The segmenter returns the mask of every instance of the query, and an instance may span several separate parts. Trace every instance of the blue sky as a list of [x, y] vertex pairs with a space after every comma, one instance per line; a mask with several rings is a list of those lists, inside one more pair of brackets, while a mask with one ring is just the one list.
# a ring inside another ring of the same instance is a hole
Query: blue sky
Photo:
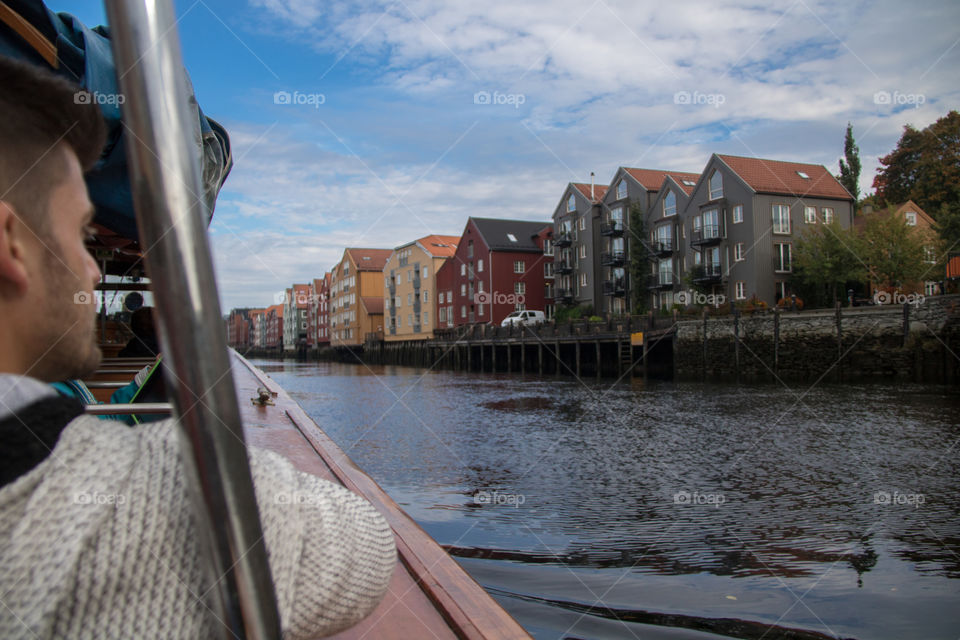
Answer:
[[[869, 192], [878, 157], [891, 151], [906, 124], [924, 127], [960, 104], [956, 70], [960, 64], [960, 2], [937, 2], [687, 2], [488, 0], [482, 3], [404, 0], [179, 0], [176, 5], [185, 60], [203, 110], [230, 131], [236, 165], [220, 196], [211, 230], [222, 308], [269, 305], [284, 287], [323, 275], [349, 246], [392, 247], [430, 233], [459, 234], [469, 215], [548, 220], [568, 181], [609, 183], [618, 165], [699, 172], [713, 152], [824, 164], [836, 174], [846, 123], [852, 121], [864, 166], [860, 190]], [[100, 2], [48, 1], [49, 8], [75, 14], [89, 25], [105, 22]]]

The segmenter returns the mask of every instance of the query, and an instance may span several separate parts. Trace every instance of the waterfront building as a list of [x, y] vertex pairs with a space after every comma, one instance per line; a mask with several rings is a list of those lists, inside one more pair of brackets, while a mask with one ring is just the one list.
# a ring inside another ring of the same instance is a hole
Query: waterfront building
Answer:
[[249, 312], [249, 338], [248, 343], [251, 348], [263, 348], [264, 344], [264, 336], [262, 332], [265, 330], [264, 319], [265, 309], [251, 309]]
[[285, 290], [283, 322], [283, 341], [284, 349], [295, 349], [300, 345], [305, 345], [307, 338], [307, 318], [310, 290], [310, 286], [306, 284], [295, 284]]
[[307, 314], [307, 347], [311, 348], [328, 346], [330, 341], [329, 336], [329, 295], [330, 273], [326, 272], [323, 277], [313, 279], [310, 284]]
[[430, 235], [395, 248], [383, 268], [385, 324], [385, 342], [430, 339], [437, 324], [437, 316], [435, 312], [436, 274], [446, 261], [453, 257], [459, 241], [457, 236]]
[[249, 345], [250, 325], [249, 312], [252, 311], [248, 308], [240, 308], [236, 309], [232, 309], [226, 321], [226, 330], [227, 346], [237, 349], [246, 349]]
[[382, 337], [384, 329], [383, 267], [393, 251], [389, 249], [361, 248], [346, 248], [341, 259], [331, 271], [330, 294], [330, 344], [334, 347], [362, 346], [368, 334]]
[[552, 215], [554, 234], [555, 260], [554, 297], [556, 305], [588, 305], [595, 309], [601, 309], [601, 294], [596, 284], [600, 281], [599, 224], [602, 202], [608, 186], [582, 183], [569, 183]]
[[525, 309], [545, 311], [551, 318], [555, 309], [551, 301], [546, 300], [547, 285], [552, 283], [554, 270], [553, 227], [549, 222], [470, 217], [467, 222], [454, 255], [438, 270], [436, 288], [439, 327], [451, 327], [475, 323], [492, 323], [497, 325], [512, 311]]
[[[647, 249], [644, 253], [650, 260], [671, 255], [678, 235], [672, 225], [662, 223], [654, 230], [654, 203], [663, 195], [674, 205], [668, 221], [677, 219], [674, 197], [688, 197], [700, 175], [696, 173], [625, 167], [619, 167], [601, 201], [599, 230], [592, 253], [599, 256], [599, 284], [596, 288], [601, 294], [599, 305], [594, 307], [598, 313], [617, 315], [631, 312], [639, 296], [647, 296], [648, 281], [633, 283], [630, 278], [631, 252], [636, 249]], [[634, 230], [631, 218], [631, 208], [637, 208], [643, 222], [642, 228]], [[648, 245], [655, 241], [656, 247]]]
[[266, 317], [265, 342], [264, 346], [269, 349], [283, 349], [283, 323], [284, 305], [281, 303], [268, 307], [265, 314]]

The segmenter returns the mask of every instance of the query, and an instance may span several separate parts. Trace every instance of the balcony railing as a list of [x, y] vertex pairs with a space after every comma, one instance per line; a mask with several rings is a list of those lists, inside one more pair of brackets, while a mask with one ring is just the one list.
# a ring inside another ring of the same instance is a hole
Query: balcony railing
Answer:
[[622, 220], [612, 220], [601, 223], [600, 229], [601, 235], [608, 236], [622, 236], [624, 232], [624, 224]]
[[413, 280], [413, 285], [415, 289], [419, 289], [421, 286], [421, 279], [419, 275], [416, 275]]
[[570, 262], [566, 261], [561, 261], [555, 264], [555, 272], [563, 275], [567, 275], [573, 273], [573, 266]]
[[700, 229], [692, 232], [691, 246], [707, 246], [717, 244], [722, 240], [719, 225], [705, 225]]
[[651, 243], [651, 251], [653, 255], [661, 257], [670, 255], [676, 250], [672, 238], [666, 238], [664, 239], [659, 239]]
[[557, 235], [554, 241], [554, 247], [567, 247], [571, 246], [572, 242], [572, 236], [569, 232], [565, 232]]
[[679, 281], [673, 272], [669, 271], [670, 272], [660, 272], [653, 274], [649, 277], [648, 284], [648, 289], [669, 289]]
[[722, 271], [720, 263], [708, 263], [695, 266], [692, 271], [692, 277], [695, 283], [719, 283], [722, 279]]
[[625, 261], [625, 251], [613, 251], [602, 253], [600, 263], [604, 266], [622, 266]]
[[626, 283], [625, 278], [615, 278], [603, 282], [603, 294], [611, 296], [624, 296], [626, 292]]
[[568, 304], [573, 301], [573, 293], [571, 289], [558, 288], [556, 292], [555, 299], [558, 302]]

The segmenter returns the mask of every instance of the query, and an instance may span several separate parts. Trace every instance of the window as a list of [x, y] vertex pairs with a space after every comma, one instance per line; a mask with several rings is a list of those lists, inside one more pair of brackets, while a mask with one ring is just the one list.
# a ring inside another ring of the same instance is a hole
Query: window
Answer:
[[442, 306], [439, 310], [439, 312], [438, 319], [441, 324], [445, 322], [446, 320], [446, 308]]
[[586, 257], [586, 246], [585, 244], [581, 244], [579, 245], [578, 254], [579, 258], [585, 259]]
[[617, 199], [623, 199], [627, 197], [627, 186], [625, 180], [621, 180], [617, 186], [616, 195]]
[[716, 238], [720, 237], [719, 220], [719, 213], [717, 209], [710, 209], [702, 213], [702, 224], [703, 238]]
[[395, 306], [397, 307], [401, 307], [402, 305], [402, 298], [399, 296], [398, 295], [395, 299]]
[[422, 315], [422, 324], [424, 325], [428, 325], [429, 323], [429, 313], [427, 312], [423, 312]]
[[936, 251], [934, 247], [929, 246], [925, 246], [923, 250], [924, 252], [924, 261], [931, 264], [935, 264], [937, 260]]
[[692, 225], [692, 230], [695, 232], [699, 232], [701, 228], [701, 220], [700, 216], [696, 216], [693, 218]]
[[578, 227], [580, 231], [584, 231], [586, 226], [586, 216], [581, 216], [578, 220]]
[[715, 170], [711, 176], [709, 182], [709, 196], [710, 200], [718, 199], [723, 197], [722, 176], [720, 172]]
[[554, 263], [550, 262], [546, 262], [544, 265], [544, 278], [550, 278], [554, 277]]
[[461, 305], [461, 318], [466, 318], [466, 307], [465, 305]]
[[789, 272], [792, 270], [791, 261], [791, 244], [781, 243], [779, 244], [774, 244], [774, 249], [775, 271], [780, 272]]
[[397, 325], [398, 327], [402, 327], [403, 326], [402, 321], [402, 316], [398, 316], [397, 319]]
[[517, 240], [516, 236], [512, 233], [507, 233], [507, 236], [510, 241], [515, 243], [518, 241]]
[[408, 293], [407, 298], [407, 302], [408, 306], [413, 304], [412, 293]]
[[514, 285], [514, 293], [520, 295], [525, 294], [526, 290], [524, 282], [515, 282]]
[[439, 304], [444, 304], [445, 299], [444, 292], [440, 292], [439, 297]]
[[924, 286], [924, 296], [930, 296], [939, 295], [940, 292], [939, 283], [932, 281], [925, 281]]
[[588, 285], [588, 279], [587, 273], [581, 273], [580, 278], [580, 286], [583, 287], [587, 287]]
[[823, 221], [826, 225], [832, 223], [834, 216], [834, 212], [833, 208], [825, 207], [821, 208]]
[[617, 207], [611, 208], [610, 219], [612, 222], [616, 223], [617, 227], [622, 228], [623, 226], [623, 207]]
[[520, 274], [525, 272], [525, 261], [514, 261], [514, 273]]
[[624, 252], [624, 238], [618, 237], [611, 239], [610, 243], [610, 247], [611, 251], [621, 256]]
[[576, 210], [576, 199], [574, 194], [571, 194], [568, 199], [567, 206], [567, 211], [572, 212]]
[[413, 314], [408, 314], [408, 326], [413, 327], [414, 325], [413, 316], [414, 318]]
[[481, 303], [479, 303], [477, 308], [477, 312], [478, 316], [484, 316], [485, 312], [485, 304]]
[[734, 251], [734, 257], [735, 261], [743, 261], [744, 259], [743, 255], [744, 243], [740, 242], [735, 244]]
[[477, 283], [477, 292], [483, 292], [483, 284], [484, 284], [482, 280], [478, 280]]
[[655, 228], [655, 242], [659, 243], [663, 249], [672, 249], [673, 247], [672, 230], [673, 228], [671, 224], [663, 224]]
[[905, 213], [906, 224], [909, 226], [916, 226], [917, 222], [916, 212], [909, 211]]
[[461, 263], [460, 270], [460, 275], [462, 276], [466, 276], [466, 265], [465, 263]]
[[817, 216], [816, 213], [816, 207], [808, 206], [804, 206], [804, 222], [808, 224], [815, 224]]
[[659, 276], [658, 280], [659, 284], [668, 285], [673, 283], [673, 261], [669, 259], [665, 260], [659, 260], [658, 267]]
[[735, 205], [733, 209], [733, 223], [743, 223], [743, 205]]
[[797, 170], [799, 171], [796, 171], [797, 175], [803, 179], [808, 180], [810, 179], [808, 174], [802, 171]]
[[788, 205], [778, 204], [772, 205], [773, 223], [773, 233], [786, 234], [790, 234], [790, 209]]
[[553, 244], [552, 240], [549, 238], [544, 238], [543, 254], [546, 256], [554, 256]]
[[422, 272], [422, 278], [426, 279], [428, 276], [428, 267], [423, 267]]
[[515, 311], [522, 311], [526, 310], [525, 303], [519, 302], [515, 304], [514, 312]]
[[460, 294], [462, 298], [463, 297], [466, 296], [466, 284], [464, 283], [465, 284], [461, 284]]
[[663, 202], [663, 217], [675, 216], [677, 211], [676, 196], [672, 190], [668, 190]]
[[428, 291], [426, 290], [425, 289], [422, 295], [422, 302], [425, 303], [429, 303], [429, 298]]
[[453, 302], [452, 290], [448, 290], [447, 292], [446, 299], [448, 304], [452, 302]]

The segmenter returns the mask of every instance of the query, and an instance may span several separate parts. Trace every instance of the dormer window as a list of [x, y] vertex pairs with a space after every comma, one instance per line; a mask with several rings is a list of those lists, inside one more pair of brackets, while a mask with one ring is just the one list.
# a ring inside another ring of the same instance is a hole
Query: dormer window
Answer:
[[720, 172], [715, 170], [709, 180], [709, 196], [710, 200], [718, 199], [723, 197], [722, 176]]
[[677, 210], [676, 199], [676, 195], [672, 190], [668, 190], [663, 202], [663, 216], [667, 217], [676, 215]]
[[567, 211], [570, 212], [576, 211], [576, 199], [574, 194], [571, 194], [568, 199], [567, 206]]
[[917, 214], [911, 211], [907, 211], [905, 214], [906, 224], [909, 226], [916, 226], [917, 222]]
[[627, 186], [625, 180], [621, 180], [617, 185], [616, 194], [617, 199], [623, 199], [627, 197]]

